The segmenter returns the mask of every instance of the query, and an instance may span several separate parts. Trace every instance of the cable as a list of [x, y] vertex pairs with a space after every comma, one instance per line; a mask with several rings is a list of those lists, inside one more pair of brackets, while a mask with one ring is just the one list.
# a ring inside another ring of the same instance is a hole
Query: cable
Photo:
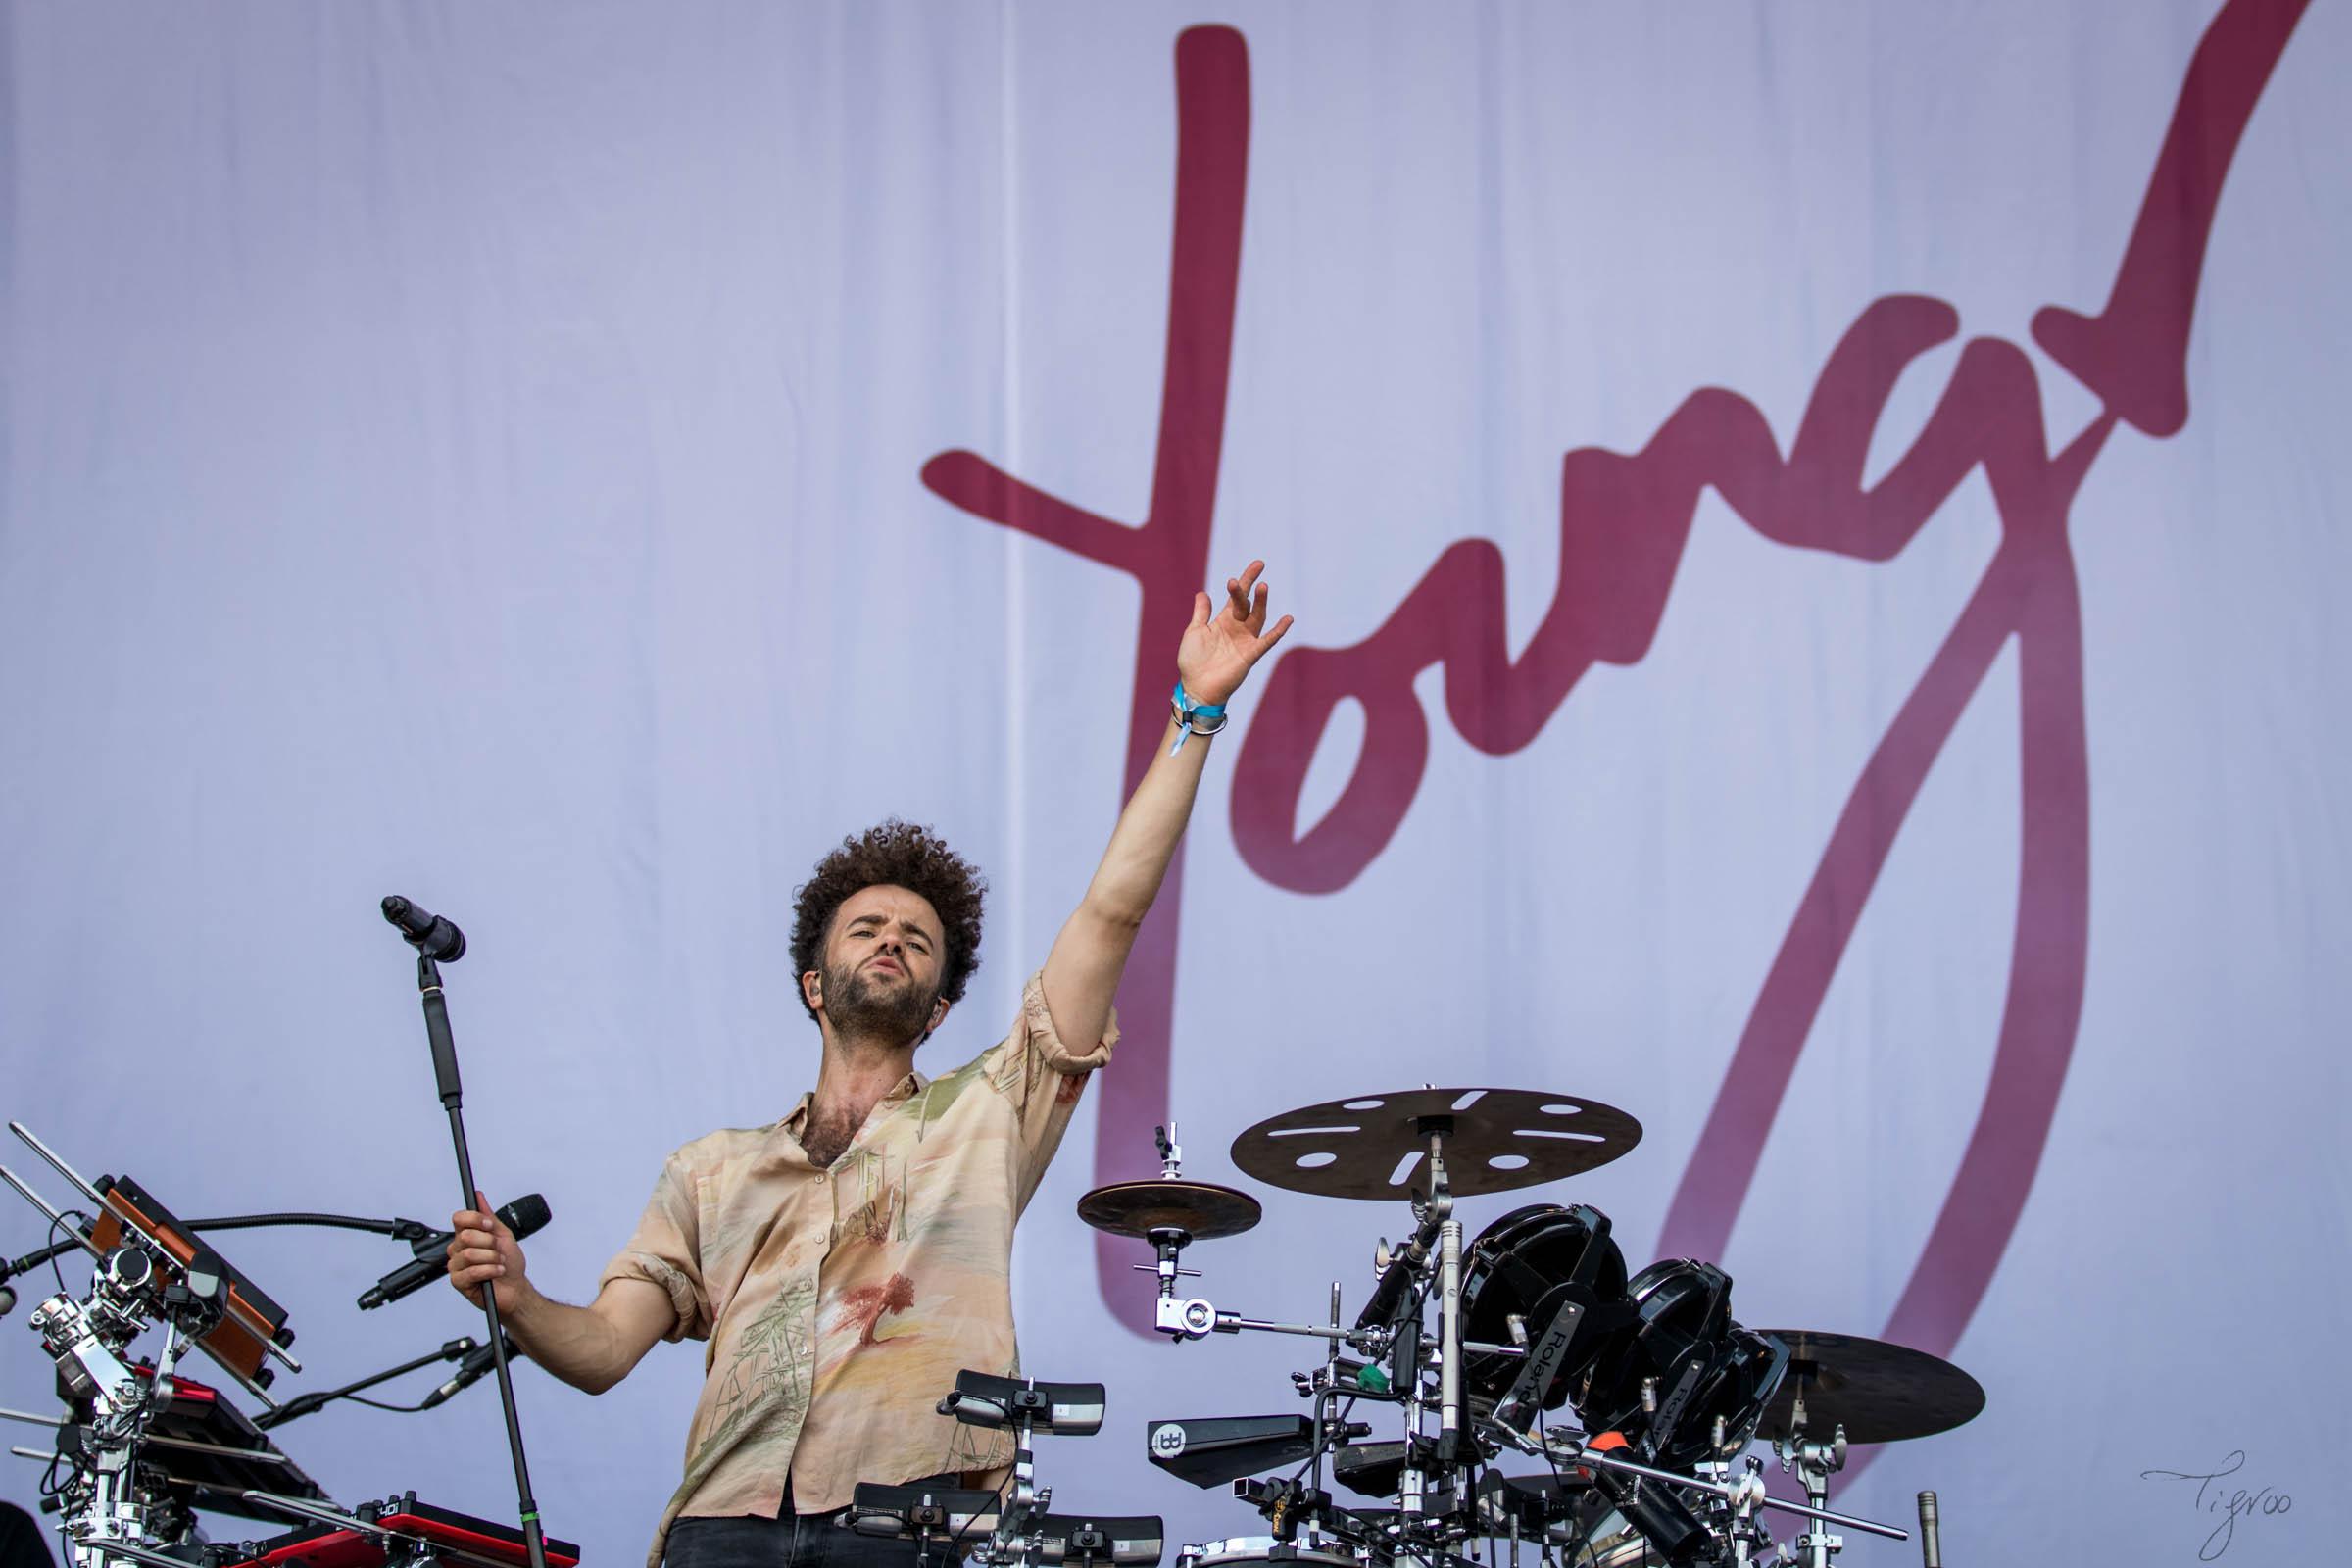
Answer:
[[[951, 1550], [959, 1548], [965, 1536], [969, 1533], [980, 1515], [974, 1514], [949, 1538]], [[1000, 1519], [1006, 1500], [1006, 1493], [1011, 1481], [1009, 1477], [995, 1491], [997, 1515]]]
[[[94, 1229], [96, 1221], [84, 1211], [77, 1209], [67, 1209], [51, 1221], [46, 1242], [50, 1247], [58, 1247], [58, 1233], [66, 1218], [78, 1219], [86, 1227]], [[48, 1257], [60, 1294], [70, 1294], [58, 1260], [63, 1251], [80, 1244], [70, 1235], [58, 1250], [53, 1250]]]
[[[74, 1464], [73, 1475], [63, 1480], [59, 1479], [58, 1468], [66, 1460], [61, 1447], [54, 1451], [37, 1484], [38, 1494], [44, 1500], [63, 1494], [82, 1472], [79, 1463]], [[94, 1224], [85, 1211], [70, 1208], [51, 1220], [46, 1241], [55, 1245], [61, 1227], [69, 1219], [77, 1219], [86, 1224]], [[63, 1250], [77, 1245], [70, 1236], [64, 1247], [47, 1257], [60, 1295], [71, 1295], [58, 1260]]]
[[345, 1394], [337, 1397], [371, 1408], [391, 1413], [421, 1413], [428, 1407], [421, 1403], [409, 1406], [394, 1405], [377, 1401], [356, 1394]]
[[[1327, 1432], [1344, 1431], [1347, 1420], [1357, 1402], [1357, 1396], [1351, 1396], [1327, 1426]], [[1322, 1457], [1322, 1453], [1312, 1453], [1288, 1479], [1288, 1484], [1295, 1485]], [[1327, 1451], [1346, 1446], [1345, 1442], [1327, 1442], [1325, 1446]]]

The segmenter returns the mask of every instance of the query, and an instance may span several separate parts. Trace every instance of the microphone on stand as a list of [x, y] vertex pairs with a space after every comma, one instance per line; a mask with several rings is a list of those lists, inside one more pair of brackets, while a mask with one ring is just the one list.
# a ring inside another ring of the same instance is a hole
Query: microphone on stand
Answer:
[[[418, 1410], [428, 1410], [447, 1400], [492, 1372], [495, 1364], [493, 1348], [485, 1346], [468, 1354], [460, 1364], [458, 1371], [446, 1382], [438, 1387], [421, 1401]], [[502, 1334], [505, 1353], [510, 1362], [528, 1358], [509, 1337]]]
[[[464, 1129], [462, 1082], [438, 957], [456, 958], [464, 952], [464, 939], [455, 926], [395, 897], [383, 900], [382, 911], [418, 949], [416, 971], [418, 999], [434, 1068], [437, 1094], [448, 1118], [462, 1200], [469, 1204], [482, 1200]], [[518, 1416], [513, 1396], [511, 1371], [505, 1360], [506, 1336], [502, 1330], [496, 1289], [483, 1290], [480, 1300], [488, 1333], [516, 1486], [517, 1520], [529, 1568], [549, 1568], [543, 1526], [530, 1482]]]
[[[446, 1249], [456, 1233], [439, 1230], [413, 1244], [414, 1259], [381, 1277], [376, 1284], [357, 1298], [361, 1309], [371, 1309], [412, 1295], [447, 1274]], [[516, 1199], [495, 1212], [497, 1216], [518, 1240], [534, 1234], [548, 1223], [552, 1213], [544, 1197], [537, 1193]]]
[[1921, 1531], [1921, 1544], [1924, 1568], [1941, 1568], [1939, 1538], [1939, 1520], [1937, 1494], [1933, 1491], [1922, 1491], [1917, 1495], [1918, 1512]]
[[462, 931], [451, 921], [434, 915], [404, 898], [396, 895], [384, 897], [380, 906], [383, 914], [424, 957], [444, 962], [456, 961], [466, 954], [466, 940]]

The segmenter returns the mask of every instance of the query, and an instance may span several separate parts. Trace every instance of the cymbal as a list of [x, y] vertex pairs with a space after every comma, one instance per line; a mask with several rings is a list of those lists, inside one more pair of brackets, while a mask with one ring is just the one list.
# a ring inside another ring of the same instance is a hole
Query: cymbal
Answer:
[[1597, 1102], [1560, 1094], [1499, 1089], [1422, 1089], [1348, 1098], [1288, 1111], [1254, 1125], [1236, 1138], [1230, 1156], [1244, 1172], [1272, 1186], [1325, 1196], [1373, 1200], [1404, 1199], [1426, 1189], [1426, 1160], [1432, 1130], [1445, 1131], [1444, 1151], [1450, 1192], [1459, 1197], [1506, 1191], [1575, 1176], [1622, 1156], [1639, 1143], [1642, 1128], [1631, 1114]]
[[1786, 1342], [1791, 1354], [1788, 1372], [1766, 1408], [1756, 1433], [1765, 1439], [1786, 1438], [1792, 1432], [1794, 1402], [1801, 1392], [1805, 1405], [1805, 1432], [1814, 1439], [1826, 1440], [1841, 1425], [1850, 1444], [1875, 1444], [1909, 1440], [1948, 1431], [1974, 1418], [1985, 1405], [1985, 1392], [1967, 1372], [1936, 1356], [1901, 1346], [1859, 1337], [1814, 1331], [1761, 1330]]
[[1240, 1234], [1253, 1228], [1263, 1215], [1260, 1203], [1247, 1194], [1222, 1186], [1174, 1178], [1156, 1178], [1113, 1184], [1093, 1190], [1082, 1197], [1077, 1205], [1077, 1215], [1094, 1229], [1146, 1240], [1153, 1229], [1182, 1229], [1196, 1242]]

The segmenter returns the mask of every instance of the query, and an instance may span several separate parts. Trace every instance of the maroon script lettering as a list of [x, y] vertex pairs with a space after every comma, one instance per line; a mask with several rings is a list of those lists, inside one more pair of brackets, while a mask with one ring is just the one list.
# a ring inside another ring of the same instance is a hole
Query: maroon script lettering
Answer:
[[[1920, 435], [1876, 486], [1860, 482], [1874, 431], [1903, 368], [1960, 332], [1958, 312], [1935, 298], [1893, 295], [1868, 304], [1829, 357], [1786, 456], [1753, 404], [1723, 388], [1693, 392], [1633, 455], [1579, 447], [1561, 462], [1559, 572], [1549, 610], [1516, 661], [1504, 644], [1504, 556], [1490, 540], [1450, 545], [1376, 632], [1349, 648], [1297, 647], [1272, 667], [1238, 764], [1231, 825], [1246, 863], [1276, 886], [1320, 894], [1346, 888], [1383, 851], [1416, 799], [1431, 741], [1414, 677], [1441, 665], [1446, 715], [1467, 743], [1495, 756], [1526, 747], [1596, 662], [1627, 665], [1643, 658], [1664, 612], [1701, 490], [1713, 486], [1747, 524], [1776, 543], [1876, 562], [1893, 558], [1979, 466], [1996, 502], [2002, 539], [1984, 575], [1853, 786], [1761, 990], [1668, 1214], [1660, 1247], [1667, 1255], [1720, 1256], [1746, 1196], [1805, 1038], [1911, 805], [2002, 647], [2017, 640], [2021, 706], [2021, 873], [2008, 990], [1987, 1095], [1947, 1199], [1885, 1332], [1899, 1343], [1948, 1353], [1982, 1298], [2032, 1186], [2077, 1034], [2087, 956], [2088, 808], [2080, 604], [2068, 530], [2072, 500], [2118, 422], [2163, 438], [2187, 419], [2185, 352], [2206, 244], [2228, 166], [2307, 0], [2229, 0], [2196, 49], [2109, 301], [2096, 318], [2050, 306], [2034, 317], [2034, 339], [2102, 402], [2099, 416], [2052, 455], [2034, 365], [2014, 343], [1970, 339]], [[1135, 787], [1164, 719], [1166, 652], [1205, 578], [1239, 273], [1250, 115], [1248, 50], [1230, 27], [1188, 28], [1176, 43], [1178, 156], [1163, 395], [1150, 512], [1139, 525], [1095, 515], [1026, 485], [967, 451], [934, 457], [922, 480], [955, 507], [1123, 571], [1141, 587], [1124, 790]], [[1097, 1180], [1150, 1174], [1148, 1128], [1166, 1114], [1182, 855], [1140, 940], [1123, 991], [1121, 1069], [1105, 1075]], [[1340, 798], [1311, 825], [1297, 820], [1307, 767], [1339, 702], [1361, 702], [1366, 732]], [[1131, 1244], [1099, 1241], [1100, 1287], [1122, 1309]]]

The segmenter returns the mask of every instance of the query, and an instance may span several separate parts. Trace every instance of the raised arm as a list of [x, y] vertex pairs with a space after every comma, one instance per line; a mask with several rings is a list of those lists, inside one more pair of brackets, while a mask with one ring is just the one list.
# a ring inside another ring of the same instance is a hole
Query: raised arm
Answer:
[[[1112, 1001], [1142, 923], [1155, 898], [1188, 821], [1212, 740], [1195, 733], [1177, 747], [1180, 727], [1172, 718], [1152, 760], [1119, 818], [1105, 852], [1079, 906], [1062, 926], [1046, 961], [1042, 982], [1056, 1033], [1074, 1050], [1084, 1050], [1100, 1039], [1108, 1022]], [[1177, 675], [1193, 704], [1222, 707], [1292, 624], [1289, 614], [1267, 630], [1268, 588], [1258, 581], [1264, 563], [1252, 562], [1241, 576], [1228, 579], [1226, 601], [1212, 617], [1210, 597], [1201, 592], [1177, 653]]]

